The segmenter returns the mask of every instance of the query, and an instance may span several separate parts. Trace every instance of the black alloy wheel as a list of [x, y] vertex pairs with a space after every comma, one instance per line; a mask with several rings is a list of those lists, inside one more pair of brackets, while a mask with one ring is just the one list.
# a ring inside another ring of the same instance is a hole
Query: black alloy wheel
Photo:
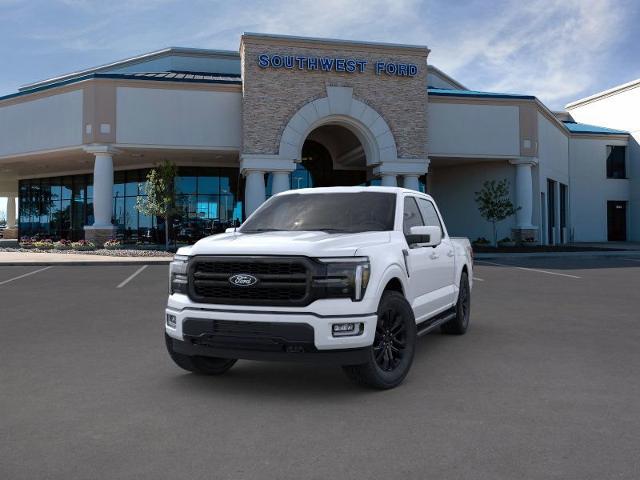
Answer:
[[376, 363], [384, 372], [390, 372], [397, 368], [406, 352], [407, 342], [407, 327], [401, 313], [396, 310], [390, 308], [383, 312], [376, 328], [373, 350]]
[[362, 365], [342, 366], [348, 377], [357, 383], [378, 389], [389, 389], [398, 386], [404, 379], [410, 370], [414, 355], [417, 334], [414, 314], [410, 305], [402, 294], [396, 291], [386, 291], [382, 296], [378, 309], [378, 318], [372, 346], [371, 344], [368, 362]]

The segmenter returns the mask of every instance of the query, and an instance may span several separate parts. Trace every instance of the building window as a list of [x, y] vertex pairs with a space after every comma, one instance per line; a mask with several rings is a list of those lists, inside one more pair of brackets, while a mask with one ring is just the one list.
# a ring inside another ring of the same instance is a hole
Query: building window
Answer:
[[626, 146], [607, 146], [607, 178], [612, 179], [626, 179]]
[[42, 238], [78, 240], [84, 237], [83, 226], [93, 222], [93, 213], [92, 190], [87, 187], [92, 183], [92, 175], [77, 175], [73, 176], [21, 180], [19, 187], [19, 228], [20, 236], [25, 236]]
[[[178, 212], [173, 216], [169, 231], [171, 239], [179, 243], [192, 243], [205, 236], [222, 232], [228, 227], [237, 226], [242, 219], [241, 185], [237, 168], [189, 168], [179, 167], [176, 182], [176, 205]], [[84, 225], [93, 225], [93, 175], [75, 175], [73, 176], [21, 180], [19, 187], [19, 231], [21, 236], [77, 240], [84, 237]], [[115, 237], [125, 243], [164, 243], [164, 226], [163, 219], [144, 215], [136, 209], [137, 200], [145, 195], [144, 184], [148, 170], [114, 171], [112, 222], [116, 228]]]

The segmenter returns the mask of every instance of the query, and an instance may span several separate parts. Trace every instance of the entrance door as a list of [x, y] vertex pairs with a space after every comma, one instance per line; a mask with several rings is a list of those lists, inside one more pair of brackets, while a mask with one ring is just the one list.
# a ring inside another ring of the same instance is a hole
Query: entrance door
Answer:
[[608, 239], [610, 241], [626, 241], [626, 233], [627, 229], [626, 225], [627, 211], [627, 202], [623, 201], [607, 201]]

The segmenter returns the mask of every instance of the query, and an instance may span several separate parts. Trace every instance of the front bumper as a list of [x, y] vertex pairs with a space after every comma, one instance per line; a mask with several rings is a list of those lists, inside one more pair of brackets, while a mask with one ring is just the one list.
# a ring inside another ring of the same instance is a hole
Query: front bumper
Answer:
[[[165, 330], [168, 336], [180, 342], [176, 347], [176, 351], [188, 349], [194, 355], [200, 355], [204, 352], [214, 352], [208, 356], [220, 356], [224, 358], [256, 358], [251, 352], [258, 354], [266, 353], [268, 357], [283, 353], [285, 357], [306, 354], [320, 354], [333, 351], [359, 349], [366, 349], [372, 345], [377, 321], [377, 313], [358, 314], [324, 315], [308, 311], [260, 310], [256, 309], [240, 310], [224, 306], [194, 307], [171, 305], [166, 308], [165, 315], [175, 316], [175, 327], [168, 325], [165, 320]], [[363, 325], [360, 335], [335, 337], [332, 333], [332, 326], [338, 323], [355, 323]], [[237, 351], [244, 356], [230, 354]]]
[[285, 348], [278, 351], [266, 351], [233, 347], [225, 348], [214, 346], [194, 344], [190, 341], [181, 341], [167, 335], [166, 340], [169, 348], [176, 353], [189, 356], [197, 356], [266, 361], [280, 361], [293, 362], [316, 363], [326, 365], [359, 365], [367, 362], [368, 355], [370, 355], [370, 348], [365, 348], [323, 350], [312, 349], [303, 351], [289, 351]]

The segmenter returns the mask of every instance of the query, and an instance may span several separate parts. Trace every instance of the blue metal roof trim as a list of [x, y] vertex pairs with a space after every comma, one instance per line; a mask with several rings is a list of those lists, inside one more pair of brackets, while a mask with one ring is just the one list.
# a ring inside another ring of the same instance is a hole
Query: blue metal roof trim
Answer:
[[427, 90], [429, 95], [442, 96], [474, 97], [479, 98], [509, 98], [533, 100], [537, 97], [530, 95], [493, 92], [487, 92], [468, 90], [445, 89], [428, 87]]
[[575, 133], [580, 134], [580, 133], [589, 134], [598, 134], [621, 135], [628, 135], [629, 132], [621, 130], [617, 130], [604, 127], [580, 123], [567, 121], [563, 121], [563, 124], [568, 128], [571, 133]]
[[[138, 74], [134, 73], [128, 74], [100, 73], [95, 73], [82, 76], [22, 91], [0, 97], [0, 101], [25, 96], [30, 94], [87, 80], [97, 78], [124, 79], [132, 80], [147, 81], [181, 82], [186, 83], [225, 84], [235, 84], [242, 85], [241, 77], [230, 74], [225, 74], [207, 79], [202, 79], [190, 78], [183, 74], [176, 74], [173, 72], [165, 72], [166, 74], [175, 75], [170, 77], [164, 76], [159, 77], [154, 75], [164, 74], [161, 72], [157, 72], [150, 76], [144, 76], [150, 74]], [[200, 74], [194, 74], [195, 77]]]

